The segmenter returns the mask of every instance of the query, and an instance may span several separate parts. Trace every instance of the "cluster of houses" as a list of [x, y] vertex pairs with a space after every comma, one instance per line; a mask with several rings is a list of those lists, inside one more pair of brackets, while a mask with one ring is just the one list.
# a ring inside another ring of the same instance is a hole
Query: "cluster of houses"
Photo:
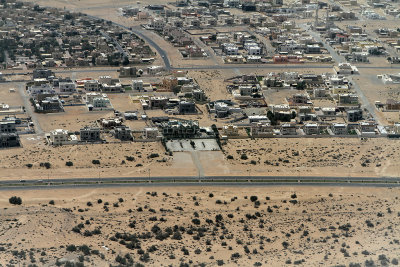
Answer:
[[[302, 27], [295, 23], [295, 19], [315, 17], [315, 21], [312, 25], [314, 30], [320, 32], [323, 37], [351, 62], [369, 62], [369, 56], [388, 55], [384, 47], [370, 37], [362, 26], [348, 25], [346, 29], [342, 29], [334, 24], [334, 21], [343, 20], [357, 20], [356, 12], [343, 10], [341, 6], [360, 8], [356, 0], [348, 1], [342, 1], [338, 4], [301, 0], [288, 4], [281, 0], [261, 1], [246, 1], [238, 0], [220, 1], [210, 0], [190, 3], [183, 1], [184, 5], [176, 5], [176, 7], [162, 8], [152, 15], [145, 27], [157, 31], [174, 45], [179, 47], [184, 57], [203, 57], [207, 55], [198, 45], [196, 41], [197, 38], [214, 49], [215, 53], [223, 56], [226, 63], [286, 63], [322, 62], [331, 63], [333, 59], [320, 41], [316, 41], [314, 37]], [[191, 30], [202, 29], [214, 29], [223, 26], [248, 26], [249, 32], [234, 31], [222, 32], [218, 29], [215, 34], [206, 34], [202, 36], [190, 35]], [[398, 46], [398, 31], [386, 29], [377, 29], [377, 34], [381, 37], [389, 37], [393, 46]], [[392, 5], [375, 1], [369, 5], [375, 8], [385, 8], [388, 14], [398, 15]], [[231, 12], [229, 8], [241, 8], [243, 12]], [[264, 45], [270, 42], [272, 50], [268, 51]], [[260, 40], [253, 34], [254, 32], [266, 40]], [[323, 10], [326, 14], [317, 15]], [[368, 13], [364, 7], [363, 15]], [[256, 11], [247, 14], [246, 11]]]
[[[263, 77], [250, 76], [246, 75], [235, 77], [229, 80], [232, 84], [227, 86], [233, 97], [239, 103], [235, 103], [230, 100], [221, 100], [209, 102], [207, 106], [210, 114], [216, 118], [237, 118], [223, 128], [224, 136], [240, 136], [240, 129], [246, 129], [250, 135], [257, 137], [280, 135], [351, 135], [374, 136], [378, 134], [386, 134], [386, 130], [380, 127], [363, 112], [357, 95], [353, 90], [351, 83], [344, 75], [327, 73], [322, 75], [312, 74], [300, 74], [296, 72], [282, 72], [280, 73], [270, 73]], [[264, 92], [271, 90], [286, 90], [289, 89], [297, 89], [298, 93], [292, 94], [285, 98], [285, 102], [278, 104], [269, 104], [268, 107], [260, 105], [256, 108], [248, 104], [249, 100], [253, 103], [255, 99], [264, 99]], [[390, 108], [396, 108], [395, 103], [391, 102]], [[324, 103], [323, 107], [314, 103]]]
[[268, 120], [264, 120], [248, 125], [236, 125], [230, 124], [222, 127], [221, 137], [222, 139], [235, 138], [246, 138], [250, 136], [254, 138], [273, 137], [280, 137], [296, 136], [300, 137], [309, 136], [313, 136], [313, 137], [326, 135], [339, 136], [344, 136], [353, 135], [367, 137], [373, 137], [380, 133], [377, 128], [375, 122], [368, 121], [355, 124], [335, 123], [328, 125], [322, 125], [318, 123], [307, 123], [303, 125], [297, 125], [294, 122], [284, 123], [279, 126], [272, 126]]
[[[332, 58], [321, 44], [317, 42], [306, 32], [297, 26], [293, 19], [300, 17], [297, 12], [289, 12], [286, 7], [283, 14], [279, 14], [284, 1], [264, 1], [260, 2], [242, 1], [237, 1], [237, 4], [232, 4], [233, 1], [229, 1], [224, 5], [219, 6], [215, 1], [210, 2], [204, 1], [207, 5], [200, 1], [189, 6], [163, 10], [149, 20], [145, 27], [156, 31], [161, 34], [175, 46], [182, 47], [180, 51], [184, 57], [206, 57], [206, 52], [198, 46], [196, 39], [198, 38], [205, 44], [211, 47], [217, 55], [221, 55], [225, 63], [301, 63], [310, 61], [315, 62], [332, 62]], [[223, 26], [240, 26], [254, 27], [254, 32], [240, 31], [218, 32], [214, 34], [200, 36], [191, 35], [189, 30], [212, 28]], [[233, 14], [226, 7], [236, 8], [243, 7], [243, 11], [250, 11], [254, 3], [254, 11], [271, 12], [270, 16], [263, 13]], [[273, 50], [268, 53], [266, 46], [266, 42], [270, 42]], [[259, 40], [254, 33], [255, 32], [260, 35], [265, 40]], [[304, 9], [300, 4], [292, 9]], [[275, 56], [268, 55], [274, 52]]]
[[[110, 118], [106, 119], [101, 119], [97, 121], [97, 126], [87, 126], [83, 128], [78, 132], [69, 132], [68, 130], [60, 129], [56, 129], [46, 134], [46, 139], [49, 145], [59, 146], [60, 145], [66, 145], [109, 142], [105, 138], [107, 134], [111, 134], [115, 139], [119, 139], [121, 141], [133, 141], [135, 140], [133, 132], [129, 127], [122, 124], [122, 118]], [[141, 130], [139, 138], [143, 140], [154, 141], [160, 140], [163, 138], [168, 139], [195, 138], [215, 138], [215, 132], [209, 127], [200, 127], [198, 121], [179, 119], [171, 119], [167, 117], [154, 117], [152, 120], [152, 127], [146, 127]]]
[[56, 146], [61, 145], [79, 144], [92, 143], [98, 143], [107, 142], [106, 135], [109, 134], [116, 139], [123, 141], [132, 141], [133, 139], [131, 129], [127, 126], [123, 125], [123, 119], [119, 117], [113, 118], [103, 118], [98, 120], [94, 126], [86, 126], [81, 128], [79, 132], [70, 132], [64, 129], [56, 129], [49, 132], [46, 136], [48, 144]]
[[24, 133], [29, 133], [33, 132], [30, 129], [31, 123], [27, 119], [23, 119], [12, 116], [6, 116], [0, 120], [0, 148], [5, 148], [16, 147], [20, 146], [19, 134]]
[[[132, 79], [130, 99], [143, 111], [126, 111], [122, 113], [115, 111], [115, 117], [109, 118], [103, 118], [96, 121], [96, 125], [84, 127], [78, 132], [71, 132], [61, 129], [55, 130], [46, 135], [49, 144], [55, 145], [76, 144], [85, 143], [172, 139], [215, 138], [217, 133], [209, 127], [200, 127], [198, 121], [179, 118], [170, 115], [181, 115], [200, 114], [196, 103], [206, 104], [207, 110], [211, 119], [222, 122], [226, 125], [218, 128], [221, 139], [238, 138], [286, 137], [329, 136], [355, 136], [372, 137], [388, 135], [388, 131], [369, 118], [368, 114], [364, 113], [359, 102], [358, 97], [346, 75], [336, 73], [312, 74], [301, 74], [297, 72], [271, 72], [264, 76], [246, 75], [238, 76], [227, 80], [227, 89], [232, 95], [231, 99], [211, 101], [207, 99], [195, 80], [187, 76], [186, 72], [178, 71], [165, 78], [157, 88], [166, 90], [169, 94], [157, 92], [151, 83], [146, 83], [138, 77]], [[106, 94], [100, 90], [88, 90], [84, 97], [87, 104], [95, 108], [113, 108]], [[289, 93], [282, 103], [276, 104], [267, 104], [265, 94], [268, 90], [291, 92], [296, 89], [297, 93]], [[131, 129], [124, 121], [142, 119], [146, 124], [145, 128], [139, 130]], [[163, 117], [148, 117], [149, 110], [162, 110], [167, 114]], [[400, 126], [395, 126], [390, 133], [395, 134], [400, 131]], [[195, 95], [196, 90], [202, 92], [199, 96]], [[99, 80], [109, 78], [100, 77]], [[396, 103], [392, 103], [392, 109]], [[318, 105], [324, 103], [323, 107]]]
[[[52, 71], [48, 69], [35, 69], [33, 72], [33, 80], [27, 83], [26, 87], [27, 93], [30, 97], [33, 105], [36, 112], [45, 113], [60, 112], [64, 111], [64, 106], [69, 105], [82, 105], [86, 104], [89, 110], [102, 110], [113, 109], [111, 103], [108, 98], [106, 93], [111, 93], [124, 92], [124, 89], [119, 79], [115, 79], [110, 76], [100, 76], [97, 80], [90, 78], [83, 79], [74, 81], [67, 77], [67, 78], [56, 77]], [[122, 69], [119, 73], [123, 73]]]
[[[174, 115], [181, 114], [179, 115], [198, 114], [199, 112], [196, 106], [196, 103], [206, 103], [207, 98], [204, 92], [200, 87], [193, 79], [188, 77], [182, 72], [176, 72], [171, 76], [165, 78], [160, 86], [169, 95], [155, 95], [153, 92], [154, 90], [151, 84], [142, 82], [144, 80], [132, 80], [132, 89], [133, 93], [130, 95], [131, 99], [134, 103], [140, 103], [143, 110], [148, 110], [159, 109], [163, 110], [170, 115]], [[173, 96], [170, 95], [174, 92]]]
[[7, 1], [7, 4], [2, 5], [2, 10], [7, 16], [0, 20], [1, 49], [7, 52], [9, 56], [6, 61], [2, 54], [0, 61], [6, 63], [6, 68], [19, 69], [44, 67], [77, 66], [88, 66], [115, 65], [135, 63], [145, 63], [153, 60], [154, 53], [148, 45], [140, 38], [112, 24], [78, 13], [71, 13], [65, 10], [41, 7], [28, 2], [15, 2]]

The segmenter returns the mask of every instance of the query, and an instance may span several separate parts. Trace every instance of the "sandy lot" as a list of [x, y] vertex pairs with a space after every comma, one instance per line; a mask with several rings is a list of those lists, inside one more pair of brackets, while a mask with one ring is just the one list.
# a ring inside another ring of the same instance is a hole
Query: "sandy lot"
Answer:
[[[43, 139], [38, 139], [32, 136], [24, 136], [22, 139], [23, 148], [0, 150], [0, 159], [1, 165], [0, 172], [2, 179], [32, 179], [36, 177], [37, 179], [77, 177], [90, 177], [97, 178], [115, 176], [115, 177], [128, 176], [148, 176], [149, 170], [151, 175], [160, 176], [165, 176], [166, 167], [170, 172], [170, 175], [179, 175], [179, 173], [191, 173], [191, 166], [188, 166], [171, 163], [172, 157], [164, 154], [163, 149], [160, 143], [150, 142], [145, 143], [135, 142], [131, 143], [129, 142], [109, 144], [98, 144], [67, 146], [54, 147], [46, 145]], [[52, 166], [48, 169], [39, 165], [48, 161]], [[101, 164], [93, 164], [92, 160], [99, 160]], [[68, 161], [73, 162], [73, 166], [65, 166]], [[151, 158], [149, 156], [154, 153], [159, 156]]]
[[[396, 177], [400, 176], [400, 164], [395, 159], [400, 156], [400, 141], [380, 138], [363, 140], [356, 138], [301, 138], [237, 139], [227, 141], [223, 147], [224, 151], [196, 151], [198, 157], [194, 158], [189, 152], [174, 152], [172, 156], [166, 153], [161, 144], [157, 142], [131, 142], [52, 147], [45, 144], [43, 139], [30, 135], [26, 135], [22, 137], [22, 148], [0, 150], [0, 174], [3, 179], [35, 179], [83, 177], [147, 177], [150, 169], [150, 176], [197, 176], [199, 172], [206, 176], [217, 175], [248, 176], [283, 176], [287, 175], [300, 176], [336, 176], [347, 177], [351, 176], [378, 177], [389, 176]], [[39, 164], [49, 162], [51, 166], [48, 170]], [[148, 158], [152, 153], [157, 153], [160, 157]], [[73, 166], [66, 167], [67, 160], [73, 162]], [[100, 160], [100, 166], [91, 162], [96, 159]], [[129, 161], [126, 157], [134, 157], [134, 161]]]
[[400, 176], [400, 166], [395, 159], [399, 156], [398, 151], [400, 144], [400, 140], [376, 139], [369, 139], [365, 141], [355, 138], [324, 138], [320, 139], [310, 138], [297, 138], [293, 139], [283, 138], [279, 139], [260, 139], [252, 140], [248, 139], [236, 140], [229, 140], [225, 149], [225, 156], [231, 155], [234, 159], [228, 159], [229, 173], [243, 173], [244, 170], [248, 170], [247, 175], [266, 175], [270, 174], [277, 175], [296, 175], [349, 176]]
[[[373, 263], [379, 266], [393, 266], [399, 259], [399, 225], [398, 220], [400, 205], [398, 188], [344, 187], [192, 187], [133, 187], [105, 189], [65, 189], [30, 191], [3, 191], [0, 197], [1, 216], [0, 221], [0, 264], [26, 264], [35, 263], [41, 266], [54, 266], [56, 262], [81, 261], [87, 266], [106, 266], [132, 262], [152, 266], [174, 266], [184, 263], [194, 266], [214, 266], [224, 264], [228, 266], [289, 266], [294, 264], [304, 266], [325, 266]], [[10, 196], [22, 196], [22, 206], [14, 206], [8, 203]]]

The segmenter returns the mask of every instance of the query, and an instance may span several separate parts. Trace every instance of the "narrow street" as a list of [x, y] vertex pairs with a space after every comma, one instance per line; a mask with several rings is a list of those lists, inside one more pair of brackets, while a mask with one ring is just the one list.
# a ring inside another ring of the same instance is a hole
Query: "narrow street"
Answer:
[[26, 112], [31, 118], [31, 119], [34, 124], [34, 126], [36, 134], [40, 135], [44, 134], [44, 132], [41, 127], [37, 118], [37, 116], [35, 112], [34, 111], [29, 99], [29, 96], [26, 95], [25, 90], [25, 83], [19, 83], [15, 85], [18, 87], [18, 91], [21, 96], [22, 100], [23, 98], [24, 105]]

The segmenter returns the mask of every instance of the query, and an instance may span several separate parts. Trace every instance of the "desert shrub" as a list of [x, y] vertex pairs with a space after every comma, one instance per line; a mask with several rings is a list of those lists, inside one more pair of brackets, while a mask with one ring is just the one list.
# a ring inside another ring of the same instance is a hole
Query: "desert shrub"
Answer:
[[146, 250], [151, 253], [156, 251], [159, 249], [154, 245], [151, 246]]
[[365, 262], [365, 266], [367, 267], [371, 267], [375, 266], [375, 264], [373, 260], [371, 258], [370, 260], [366, 260]]
[[184, 254], [185, 255], [189, 255], [189, 251], [184, 247], [183, 246], [181, 250]]
[[247, 160], [248, 158], [246, 154], [242, 154], [240, 158], [243, 160]]
[[125, 157], [127, 161], [134, 161], [135, 159], [135, 158], [131, 156], [127, 156]]
[[291, 195], [292, 200], [293, 199], [297, 198], [297, 197], [296, 193], [295, 193]]
[[285, 241], [283, 243], [282, 241], [282, 246], [286, 249], [289, 245], [289, 243]]
[[102, 199], [98, 199], [97, 202], [99, 204], [103, 203], [102, 202]]
[[91, 252], [90, 248], [86, 245], [83, 245], [79, 247], [79, 249], [82, 253], [83, 252], [84, 255], [87, 256], [91, 254]]
[[26, 167], [30, 168], [34, 167], [32, 166], [34, 165], [29, 163], [25, 165]]
[[374, 227], [374, 224], [369, 220], [364, 221], [366, 222], [367, 226], [371, 228]]
[[44, 162], [40, 163], [40, 167], [45, 167], [47, 169], [51, 168], [51, 164], [48, 162], [46, 162], [42, 163]]
[[70, 166], [68, 167], [73, 166], [73, 162], [69, 161], [67, 161], [66, 164], [66, 166]]
[[240, 254], [236, 252], [237, 253], [233, 253], [231, 256], [232, 261], [233, 259], [237, 259], [241, 257], [241, 255]]
[[92, 236], [92, 232], [88, 230], [84, 230], [86, 231], [82, 234], [86, 237], [91, 236]]
[[209, 197], [211, 198], [215, 196], [214, 195], [213, 193], [209, 193]]
[[200, 225], [200, 220], [196, 218], [194, 219], [192, 219], [192, 223], [196, 225]]
[[363, 255], [370, 255], [370, 253], [366, 250], [365, 250], [361, 252]]
[[76, 246], [72, 244], [73, 245], [68, 245], [66, 248], [67, 251], [72, 252], [76, 251]]
[[249, 162], [253, 165], [256, 165], [258, 163], [254, 160], [252, 160]]
[[178, 231], [174, 232], [174, 233], [172, 237], [172, 239], [177, 240], [181, 240], [182, 238], [182, 236], [180, 232]]
[[231, 155], [228, 155], [227, 158], [228, 159], [232, 159], [235, 158]]
[[92, 160], [92, 164], [99, 165], [100, 163], [100, 161], [98, 160]]
[[50, 205], [54, 205], [55, 204], [54, 200], [50, 200], [49, 203]]
[[157, 153], [152, 153], [147, 157], [150, 158], [154, 158], [159, 157], [159, 154]]
[[256, 196], [251, 196], [250, 198], [251, 202], [254, 202], [258, 200], [258, 197]]
[[16, 196], [11, 196], [13, 197], [9, 198], [9, 203], [15, 205], [20, 205], [22, 204], [22, 200], [21, 198]]

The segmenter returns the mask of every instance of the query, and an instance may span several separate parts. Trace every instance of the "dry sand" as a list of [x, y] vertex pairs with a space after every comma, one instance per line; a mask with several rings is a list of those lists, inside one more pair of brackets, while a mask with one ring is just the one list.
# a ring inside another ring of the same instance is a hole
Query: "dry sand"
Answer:
[[[95, 178], [116, 177], [148, 177], [150, 171], [150, 176], [198, 176], [199, 172], [205, 175], [258, 176], [303, 176], [380, 177], [387, 176], [398, 177], [400, 173], [400, 165], [396, 160], [400, 155], [400, 141], [381, 138], [362, 140], [355, 138], [293, 138], [239, 139], [229, 140], [223, 147], [224, 151], [196, 151], [198, 160], [192, 157], [191, 152], [176, 152], [171, 156], [167, 154], [161, 144], [156, 142], [132, 142], [51, 147], [45, 144], [43, 140], [39, 141], [36, 136], [22, 136], [22, 148], [0, 150], [0, 175], [3, 180], [14, 179], [78, 178], [89, 177]], [[40, 167], [40, 163], [48, 162], [52, 165], [50, 169]], [[151, 153], [157, 153], [160, 157], [148, 158]], [[92, 160], [100, 160], [100, 165], [92, 164]], [[68, 161], [74, 162], [72, 167], [66, 167]], [[134, 157], [133, 162], [126, 159], [130, 156]], [[246, 160], [241, 159], [243, 153], [247, 156]], [[228, 155], [232, 155], [234, 159], [228, 159]], [[27, 168], [27, 164], [32, 164], [31, 168]]]
[[[79, 255], [86, 266], [106, 266], [118, 264], [115, 260], [121, 257], [150, 266], [176, 266], [183, 262], [193, 266], [215, 266], [223, 261], [226, 266], [289, 266], [295, 264], [306, 266], [331, 266], [341, 264], [359, 263], [363, 266], [366, 261], [372, 261], [378, 265], [393, 265], [399, 258], [399, 189], [363, 187], [272, 187], [137, 187], [102, 189], [62, 189], [23, 191], [2, 191], [0, 198], [0, 264], [28, 264], [35, 261], [38, 266], [54, 266], [57, 259], [79, 262]], [[10, 196], [22, 196], [22, 206], [14, 206], [8, 203]], [[68, 252], [66, 248], [71, 245], [78, 246], [77, 251]], [[249, 196], [256, 196], [259, 202], [252, 202]], [[54, 205], [48, 204], [53, 199]], [[84, 249], [87, 245], [90, 251]]]
[[[229, 140], [224, 152], [226, 156], [230, 155], [234, 158], [228, 161], [230, 174], [241, 173], [245, 170], [250, 170], [250, 175], [299, 175], [322, 176], [369, 176], [373, 177], [390, 176], [394, 176], [398, 177], [400, 173], [400, 166], [395, 159], [400, 156], [399, 152], [400, 141], [380, 138], [376, 139], [361, 140], [357, 138], [286, 138], [274, 139], [258, 139], [252, 140], [248, 139], [234, 140]], [[248, 159], [245, 160], [241, 159], [242, 155], [246, 155]]]

